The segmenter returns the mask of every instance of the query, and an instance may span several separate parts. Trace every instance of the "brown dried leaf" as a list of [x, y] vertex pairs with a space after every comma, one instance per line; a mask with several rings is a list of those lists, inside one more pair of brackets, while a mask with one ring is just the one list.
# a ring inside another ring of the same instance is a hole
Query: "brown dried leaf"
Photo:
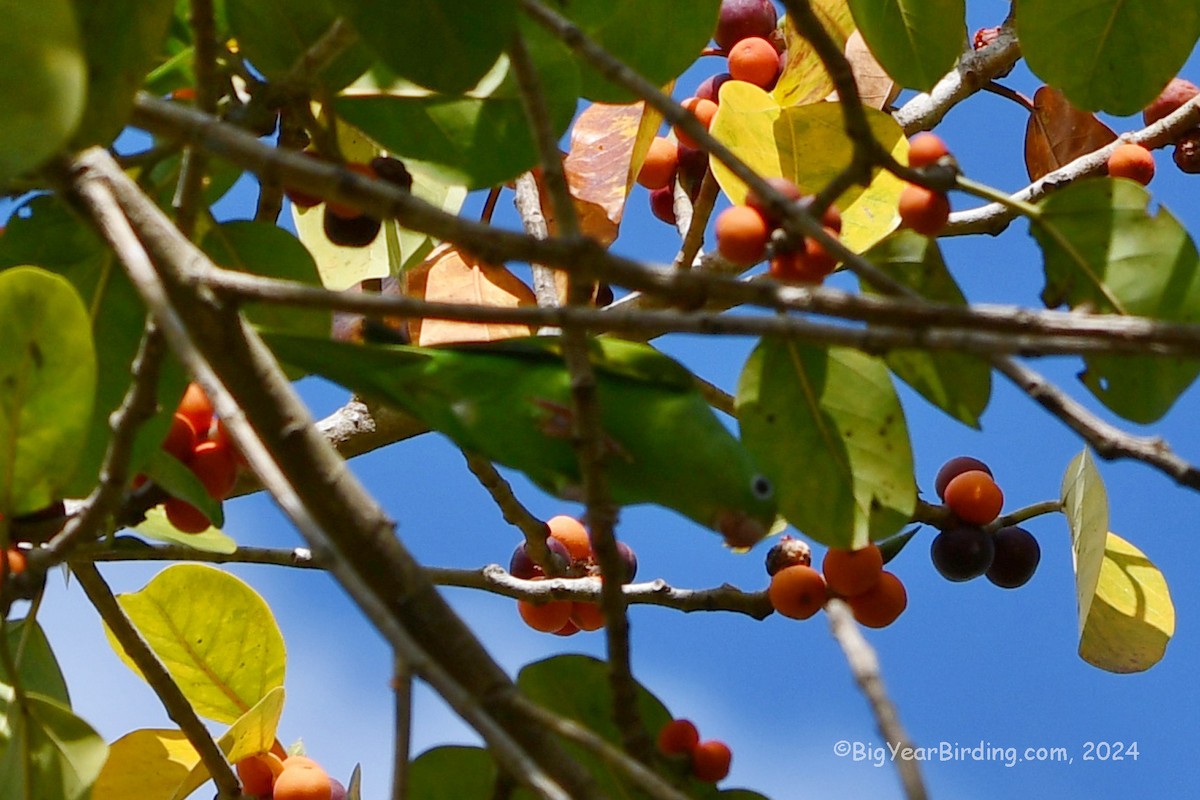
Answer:
[[[505, 268], [484, 263], [450, 245], [441, 245], [420, 265], [406, 274], [408, 296], [432, 302], [466, 303], [484, 306], [512, 308], [537, 304], [531, 289]], [[475, 323], [430, 319], [409, 321], [410, 340], [421, 346], [465, 342], [488, 341], [531, 335], [533, 331], [526, 325]]]
[[1044, 85], [1034, 95], [1034, 109], [1027, 124], [1025, 144], [1025, 161], [1030, 180], [1036, 180], [1078, 158], [1108, 144], [1118, 138], [1114, 132], [1091, 113], [1075, 108], [1059, 91]]
[[[845, 55], [851, 67], [860, 97], [864, 105], [881, 110], [886, 109], [899, 94], [900, 88], [892, 78], [887, 74], [869, 49], [860, 32], [856, 29], [846, 41]], [[836, 90], [827, 99], [835, 101], [838, 99]]]

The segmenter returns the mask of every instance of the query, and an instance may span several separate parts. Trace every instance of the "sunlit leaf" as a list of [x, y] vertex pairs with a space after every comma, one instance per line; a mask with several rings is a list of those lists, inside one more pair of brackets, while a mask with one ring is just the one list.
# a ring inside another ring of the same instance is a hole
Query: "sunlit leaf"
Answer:
[[1079, 108], [1127, 116], [1141, 110], [1180, 71], [1200, 36], [1200, 6], [1192, 0], [1158, 0], [1152, 3], [1121, 0], [1019, 0], [1015, 5], [1016, 28], [1023, 55], [1032, 71], [1041, 79], [1060, 90]]
[[882, 360], [842, 348], [823, 348], [797, 342], [770, 339], [759, 342], [740, 377], [737, 395], [738, 416], [744, 443], [768, 477], [773, 480], [781, 514], [805, 534], [831, 547], [858, 548], [896, 533], [909, 522], [916, 497], [911, 449], [904, 414]]
[[1112, 532], [1107, 534], [1096, 591], [1079, 643], [1079, 654], [1087, 662], [1110, 672], [1127, 673], [1145, 671], [1160, 661], [1175, 630], [1175, 612], [1166, 581], [1160, 570], [1137, 548]]
[[182, 732], [175, 729], [140, 729], [127, 734], [111, 744], [108, 757], [98, 777], [91, 800], [169, 800], [193, 768], [201, 763], [198, 753]]
[[0, 683], [0, 797], [22, 800], [87, 800], [104, 763], [108, 749], [102, 738], [84, 721], [63, 704], [38, 694], [26, 693], [18, 700], [12, 687]]
[[[283, 709], [285, 694], [283, 686], [277, 686], [269, 691], [256, 705], [236, 720], [231, 726], [217, 741], [217, 745], [230, 763], [234, 764], [249, 756], [269, 752], [275, 741], [279, 722]], [[170, 796], [170, 800], [183, 800], [210, 778], [210, 773], [201, 761], [191, 767], [188, 773], [176, 786]]]
[[1114, 132], [1091, 113], [1074, 108], [1060, 91], [1044, 85], [1038, 89], [1033, 98], [1034, 109], [1027, 123], [1025, 141], [1025, 163], [1030, 180], [1036, 180], [1081, 156], [1103, 147], [1118, 138]]
[[[435, 251], [424, 264], [408, 273], [407, 295], [432, 302], [463, 303], [483, 306], [512, 308], [537, 305], [533, 291], [504, 267], [484, 263], [451, 245], [443, 245]], [[533, 331], [529, 326], [523, 325], [460, 322], [433, 319], [412, 319], [409, 324], [410, 338], [413, 343], [424, 346], [462, 342], [487, 341], [531, 335]]]
[[174, 0], [73, 0], [86, 53], [88, 76], [87, 104], [73, 145], [78, 148], [91, 144], [108, 145], [125, 126], [137, 91], [142, 87], [143, 78], [159, 56], [174, 9]]
[[[817, 102], [827, 97], [834, 89], [833, 82], [820, 59], [806, 38], [800, 35], [789, 16], [784, 18], [783, 30], [785, 38], [787, 56], [784, 68], [771, 94], [784, 107]], [[847, 0], [811, 0], [810, 4], [825, 29], [838, 46], [844, 48], [855, 26]]]
[[[965, 424], [979, 428], [979, 418], [989, 401], [991, 389], [991, 370], [987, 361], [972, 354], [901, 349], [888, 351], [883, 358], [893, 372], [934, 405]], [[870, 249], [865, 256], [893, 278], [914, 289], [923, 297], [935, 302], [965, 306], [965, 298], [946, 268], [936, 241], [907, 230], [899, 230]], [[860, 280], [861, 291], [872, 293], [870, 285]]]
[[168, 522], [161, 506], [157, 506], [147, 511], [145, 520], [132, 529], [146, 538], [171, 544], [180, 545], [204, 552], [230, 554], [237, 551], [236, 541], [216, 527], [211, 527], [203, 532], [191, 534], [178, 531]]
[[0, 272], [0, 495], [0, 513], [17, 514], [34, 512], [61, 498], [79, 459], [79, 441], [85, 436], [91, 418], [96, 386], [96, 358], [88, 312], [76, 290], [66, 279], [38, 268], [18, 267]]
[[[767, 93], [747, 82], [729, 81], [720, 90], [721, 102], [710, 132], [763, 177], [789, 177], [805, 193], [816, 193], [851, 163], [853, 143], [845, 132], [839, 104], [823, 103], [783, 108]], [[881, 239], [898, 225], [897, 203], [904, 183], [890, 173], [877, 171], [869, 187], [857, 186], [845, 192], [836, 202], [843, 216], [842, 240], [853, 250], [862, 251]], [[907, 158], [907, 140], [897, 123], [887, 114], [867, 108], [867, 119], [876, 138], [901, 161]], [[713, 173], [725, 194], [736, 204], [744, 203], [747, 186], [715, 158], [711, 160]]]
[[1085, 449], [1073, 459], [1065, 471], [1061, 487], [1061, 499], [1071, 535], [1073, 563], [1075, 572], [1079, 615], [1079, 630], [1082, 635], [1095, 593], [1103, 559], [1108, 528], [1108, 511], [1107, 492], [1089, 451]]
[[[1062, 304], [1097, 312], [1114, 312], [1173, 322], [1200, 322], [1200, 260], [1193, 240], [1171, 213], [1162, 207], [1152, 216], [1147, 209], [1149, 194], [1143, 186], [1124, 179], [1097, 178], [1074, 183], [1045, 197], [1031, 230], [1044, 252], [1046, 279], [1043, 299], [1050, 308]], [[1147, 424], [1160, 418], [1200, 373], [1200, 361], [1175, 357], [1114, 355], [1086, 356], [1083, 382], [1108, 408], [1127, 419]]]
[[13, 178], [37, 167], [65, 145], [80, 122], [86, 101], [87, 69], [76, 19], [69, 0], [43, 0], [33, 3], [22, 0], [0, 0], [0, 51], [5, 55], [0, 61], [0, 96], [3, 100], [3, 112], [0, 116], [0, 190]]
[[965, 0], [849, 0], [854, 20], [871, 50], [887, 72], [903, 86], [927, 92], [952, 68], [962, 53], [965, 37]]
[[[120, 603], [140, 634], [166, 667], [198, 714], [217, 721], [234, 722], [272, 690], [283, 684], [285, 657], [282, 636], [269, 607], [255, 591], [239, 579], [219, 569], [199, 564], [179, 564], [167, 567], [138, 592], [117, 596]], [[110, 633], [110, 643], [130, 668], [139, 671]]]

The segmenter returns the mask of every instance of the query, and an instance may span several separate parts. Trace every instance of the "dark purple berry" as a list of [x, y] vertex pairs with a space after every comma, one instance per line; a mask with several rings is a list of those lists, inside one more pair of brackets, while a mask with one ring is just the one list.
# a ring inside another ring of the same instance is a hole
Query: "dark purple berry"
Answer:
[[651, 191], [649, 200], [651, 209], [654, 216], [670, 225], [674, 225], [676, 221], [674, 207], [673, 186], [668, 186]]
[[714, 38], [718, 45], [727, 51], [744, 38], [757, 37], [769, 39], [776, 26], [778, 20], [776, 8], [770, 0], [722, 0], [717, 27]]
[[994, 584], [1003, 588], [1017, 588], [1028, 582], [1033, 575], [1040, 560], [1040, 547], [1035, 538], [1027, 531], [1015, 525], [999, 529], [993, 536], [995, 553], [991, 564], [986, 573], [987, 578]]
[[[526, 542], [522, 541], [514, 550], [510, 561], [509, 572], [514, 577], [527, 580], [543, 576], [544, 572], [529, 556], [526, 547]], [[571, 562], [570, 554], [565, 545], [556, 539], [548, 536], [546, 543], [549, 550], [557, 556], [561, 557], [563, 564], [569, 566]]]
[[411, 191], [413, 178], [401, 161], [387, 156], [380, 156], [372, 159], [369, 164], [374, 173], [381, 179], [407, 191]]
[[617, 546], [618, 551], [622, 559], [625, 569], [625, 574], [622, 583], [628, 583], [632, 581], [636, 575], [638, 564], [636, 555], [632, 548], [624, 542], [618, 541]]
[[719, 89], [726, 82], [732, 79], [730, 73], [719, 73], [704, 80], [697, 88], [694, 96], [701, 99], [706, 99], [719, 104]]
[[775, 544], [768, 551], [765, 558], [766, 571], [770, 576], [787, 567], [796, 565], [811, 566], [812, 561], [811, 550], [807, 543], [799, 539], [785, 535]]
[[966, 581], [984, 574], [992, 564], [995, 551], [992, 536], [980, 527], [964, 525], [944, 530], [935, 537], [931, 546], [931, 558], [936, 569], [947, 580], [958, 582]]
[[380, 220], [364, 215], [360, 215], [352, 217], [343, 217], [330, 213], [328, 207], [323, 211], [323, 229], [326, 236], [332, 243], [345, 247], [365, 247], [372, 243], [381, 230], [381, 224]]

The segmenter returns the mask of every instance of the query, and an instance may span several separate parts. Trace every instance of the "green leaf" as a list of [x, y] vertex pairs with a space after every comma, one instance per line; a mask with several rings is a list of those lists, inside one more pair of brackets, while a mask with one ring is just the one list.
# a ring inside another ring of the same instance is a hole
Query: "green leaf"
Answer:
[[[749, 83], [729, 80], [721, 89], [721, 101], [710, 132], [763, 177], [788, 177], [806, 194], [816, 193], [850, 165], [855, 144], [845, 133], [839, 103], [824, 103], [783, 107], [770, 95]], [[885, 237], [898, 223], [898, 202], [904, 183], [889, 172], [876, 171], [869, 186], [853, 186], [835, 201], [843, 217], [842, 242], [858, 253]], [[873, 109], [864, 109], [874, 137], [899, 160], [906, 161], [908, 145], [902, 130], [890, 116]], [[710, 159], [712, 171], [722, 189], [734, 204], [744, 204], [748, 191], [746, 185], [716, 159]]]
[[65, 145], [77, 127], [83, 113], [87, 89], [87, 69], [81, 46], [77, 23], [69, 0], [47, 0], [31, 3], [24, 0], [0, 0], [0, 54], [0, 95], [3, 99], [3, 113], [0, 117], [0, 189], [4, 188], [12, 178], [36, 168]]
[[[334, 102], [337, 113], [388, 151], [417, 167], [424, 165], [427, 172], [443, 182], [473, 189], [489, 187], [512, 178], [531, 168], [540, 160], [520, 93], [506, 57], [502, 57], [468, 94], [439, 94], [380, 73], [364, 77]], [[568, 51], [545, 34], [523, 25], [526, 43], [538, 73], [553, 130], [558, 136], [567, 129], [575, 113], [578, 94], [578, 71]]]
[[1030, 69], [1047, 83], [1061, 90], [1074, 105], [1090, 111], [1104, 111], [1117, 115], [1130, 115], [1142, 110], [1181, 69], [1200, 36], [1200, 6], [1192, 0], [1158, 0], [1152, 3], [1121, 0], [1019, 0], [1015, 5], [1016, 27], [1022, 51]]
[[[140, 634], [168, 670], [198, 714], [217, 721], [234, 722], [272, 690], [283, 685], [285, 666], [284, 643], [277, 624], [266, 602], [243, 581], [219, 569], [200, 564], [181, 564], [167, 567], [138, 592], [117, 596], [120, 604]], [[111, 644], [132, 670], [139, 671], [109, 633]]]
[[1079, 654], [1088, 663], [1110, 672], [1127, 673], [1145, 671], [1160, 661], [1175, 630], [1175, 612], [1166, 581], [1161, 572], [1139, 549], [1110, 531], [1106, 537], [1096, 592], [1080, 639]]
[[[975, 428], [979, 428], [979, 418], [989, 401], [991, 388], [991, 369], [986, 361], [974, 355], [952, 352], [933, 352], [917, 350], [891, 350], [883, 358], [893, 372], [934, 405], [965, 424]], [[936, 241], [907, 230], [900, 229], [866, 252], [865, 257], [900, 282], [914, 289], [922, 296], [934, 302], [966, 306], [966, 300], [947, 269]], [[866, 282], [859, 281], [863, 293], [875, 293]]]
[[[272, 224], [249, 221], [232, 221], [215, 226], [208, 231], [201, 242], [201, 247], [219, 266], [251, 274], [320, 286], [321, 279], [312, 256], [299, 240], [283, 229]], [[251, 304], [245, 307], [246, 317], [257, 326], [304, 335], [327, 335], [331, 325], [330, 312], [323, 310], [294, 309], [273, 304]]]
[[[675, 78], [695, 62], [697, 55], [708, 43], [716, 27], [720, 0], [574, 0], [555, 9], [576, 23], [585, 35], [651, 82], [660, 86]], [[589, 100], [606, 103], [631, 103], [641, 98], [611, 82], [589, 65], [582, 65], [582, 95]]]
[[17, 514], [34, 512], [61, 498], [79, 459], [79, 443], [88, 430], [96, 387], [96, 359], [87, 310], [75, 289], [64, 278], [34, 267], [19, 267], [0, 272], [0, 513]]
[[[1136, 315], [1169, 322], [1200, 322], [1200, 257], [1189, 234], [1165, 208], [1152, 216], [1147, 209], [1149, 196], [1143, 186], [1123, 179], [1097, 178], [1075, 183], [1043, 199], [1031, 229], [1045, 257], [1046, 286], [1042, 298], [1050, 308], [1065, 302], [1072, 308], [1084, 307], [1092, 311]], [[1145, 424], [1159, 419], [1200, 373], [1200, 361], [1174, 357], [1101, 355], [1084, 358], [1088, 370], [1081, 376], [1086, 386], [1109, 408], [1126, 419]]]
[[752, 353], [739, 380], [737, 407], [743, 442], [774, 484], [781, 515], [805, 534], [831, 547], [858, 548], [896, 533], [910, 520], [916, 497], [911, 450], [903, 412], [883, 361], [842, 347], [827, 349], [791, 341], [763, 340]]
[[853, 18], [871, 51], [888, 74], [902, 86], [928, 92], [954, 66], [963, 51], [966, 29], [965, 0], [849, 0]]
[[[54, 700], [65, 706], [70, 706], [69, 693], [59, 665], [42, 628], [36, 620], [24, 619], [9, 621], [6, 626], [8, 647], [16, 663], [20, 684], [24, 691], [36, 693]], [[12, 679], [4, 662], [0, 659], [0, 683], [12, 684]]]
[[[790, 16], [785, 16], [782, 28], [786, 44], [786, 61], [783, 71], [771, 93], [781, 107], [814, 103], [822, 100], [833, 92], [835, 87], [823, 63], [807, 39], [799, 34]], [[847, 0], [810, 0], [810, 5], [839, 49], [843, 49], [855, 26]]]
[[108, 749], [102, 738], [85, 721], [73, 714], [69, 708], [55, 700], [29, 692], [18, 698], [12, 687], [0, 683], [0, 797], [22, 800], [88, 800], [93, 785], [105, 761]]
[[131, 112], [134, 96], [142, 86], [145, 75], [158, 59], [175, 9], [173, 0], [73, 0], [87, 59], [88, 81], [87, 102], [79, 130], [72, 143], [77, 149], [93, 144], [107, 145], [122, 131]]
[[494, 796], [493, 789], [498, 773], [496, 766], [488, 752], [482, 748], [461, 746], [441, 746], [425, 751], [411, 763], [408, 776], [409, 796], [417, 800], [487, 800]]
[[[147, 511], [145, 520], [132, 529], [146, 538], [171, 544], [180, 545], [204, 552], [230, 554], [236, 552], [237, 548], [235, 540], [217, 528], [211, 527], [205, 531], [193, 534], [180, 532], [169, 523], [161, 505]], [[142, 543], [146, 548], [151, 546]], [[137, 538], [129, 537], [138, 542]]]
[[[24, 206], [25, 213], [11, 217], [0, 241], [0, 269], [30, 263], [67, 277], [84, 299], [91, 315], [97, 362], [96, 397], [86, 435], [75, 444], [79, 452], [79, 466], [64, 493], [72, 497], [85, 497], [95, 485], [111, 434], [108, 417], [120, 404], [130, 383], [131, 365], [140, 342], [146, 312], [138, 294], [108, 249], [90, 229], [54, 197], [40, 196]], [[136, 473], [157, 452], [171, 422], [171, 413], [184, 391], [187, 379], [177, 360], [168, 357], [160, 370], [158, 397], [161, 411], [137, 431], [130, 469]]]
[[224, 525], [223, 508], [221, 502], [210, 497], [204, 485], [196, 474], [184, 464], [159, 448], [149, 459], [144, 469], [146, 475], [160, 486], [170, 495], [185, 501], [202, 511], [211, 523], [218, 528]]
[[[241, 50], [255, 67], [271, 80], [280, 80], [288, 76], [291, 70], [329, 30], [339, 15], [328, 0], [226, 0], [229, 25]], [[363, 44], [355, 43], [346, 48], [319, 74], [325, 88], [337, 90], [350, 83], [369, 67], [373, 54]]]
[[433, 90], [450, 94], [462, 93], [474, 86], [491, 69], [517, 29], [517, 0], [460, 0], [451, 4], [438, 0], [408, 0], [401, 2], [386, 0], [334, 0], [334, 6], [344, 14], [381, 61], [403, 78]]
[[1079, 615], [1079, 628], [1082, 635], [1096, 589], [1103, 559], [1109, 520], [1107, 492], [1089, 451], [1085, 449], [1073, 459], [1065, 471], [1061, 487], [1061, 497], [1071, 536]]

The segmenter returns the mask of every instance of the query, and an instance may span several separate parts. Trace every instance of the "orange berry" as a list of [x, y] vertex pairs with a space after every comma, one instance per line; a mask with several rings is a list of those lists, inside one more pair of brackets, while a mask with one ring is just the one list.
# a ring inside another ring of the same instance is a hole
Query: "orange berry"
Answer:
[[331, 800], [332, 792], [332, 781], [326, 772], [314, 762], [310, 763], [297, 763], [292, 756], [284, 762], [284, 768], [274, 783], [272, 800]]
[[546, 521], [550, 536], [560, 542], [567, 548], [572, 560], [580, 562], [585, 561], [592, 556], [590, 537], [586, 528], [580, 520], [567, 515], [558, 515]]
[[778, 76], [780, 68], [779, 55], [773, 44], [765, 39], [757, 37], [748, 37], [740, 41], [729, 50], [728, 59], [728, 70], [733, 79], [748, 82], [765, 89], [773, 85]]
[[195, 87], [181, 87], [173, 90], [170, 94], [171, 99], [183, 102], [190, 102], [195, 101], [197, 95]]
[[257, 797], [270, 796], [276, 779], [283, 770], [283, 761], [270, 752], [246, 757], [236, 763], [236, 770], [245, 794]]
[[945, 489], [945, 503], [960, 520], [975, 525], [985, 525], [996, 519], [1003, 507], [1003, 493], [990, 474], [979, 470], [968, 470], [951, 479]]
[[914, 168], [919, 168], [932, 165], [944, 156], [949, 155], [949, 151], [943, 140], [936, 134], [929, 132], [921, 132], [914, 136], [909, 143], [908, 164]]
[[678, 166], [678, 142], [662, 137], [654, 137], [637, 177], [637, 183], [651, 190], [666, 187], [673, 182]]
[[229, 451], [232, 455], [236, 464], [241, 467], [249, 467], [248, 463], [244, 456], [234, 443], [232, 438], [229, 433], [228, 429], [219, 418], [215, 423], [211, 440], [218, 443]]
[[601, 607], [596, 603], [576, 601], [572, 603], [572, 607], [570, 619], [581, 631], [595, 631], [604, 627], [605, 619]]
[[236, 481], [237, 469], [236, 461], [232, 452], [218, 440], [211, 440], [198, 444], [193, 451], [191, 457], [186, 463], [205, 487], [210, 497], [217, 500], [223, 500], [230, 494]]
[[699, 743], [699, 736], [698, 731], [694, 723], [686, 719], [673, 719], [660, 729], [657, 739], [657, 746], [660, 752], [666, 755], [689, 755]]
[[866, 547], [855, 550], [833, 548], [827, 551], [822, 564], [822, 571], [829, 589], [845, 597], [849, 597], [861, 594], [875, 586], [882, 574], [883, 558], [880, 548], [876, 545], [871, 544]]
[[732, 755], [729, 747], [724, 743], [718, 740], [710, 740], [698, 743], [691, 753], [692, 760], [691, 765], [693, 775], [701, 781], [715, 783], [721, 780], [728, 775], [731, 765]]
[[170, 428], [162, 445], [162, 449], [180, 461], [186, 463], [190, 457], [197, 443], [197, 436], [196, 431], [190, 419], [183, 414], [176, 412]]
[[175, 528], [184, 533], [200, 533], [211, 527], [211, 523], [201, 510], [181, 499], [172, 497], [163, 502], [163, 506], [168, 522]]
[[949, 202], [945, 195], [914, 184], [909, 184], [902, 190], [899, 200], [899, 212], [901, 224], [925, 236], [934, 236], [946, 226], [950, 212]]
[[193, 382], [189, 384], [175, 412], [181, 414], [191, 422], [198, 440], [207, 439], [214, 415], [214, 410], [211, 402], [199, 384]]
[[776, 611], [785, 616], [796, 619], [808, 619], [821, 609], [827, 598], [827, 589], [824, 577], [810, 566], [794, 565], [781, 570], [772, 576], [767, 595]]
[[737, 264], [747, 265], [755, 263], [763, 258], [770, 233], [768, 224], [761, 214], [747, 206], [735, 206], [721, 212], [715, 222], [715, 231], [719, 253], [725, 258]]
[[[362, 211], [356, 207], [343, 204], [333, 201], [326, 201], [326, 212], [342, 219], [351, 219], [363, 216]], [[377, 178], [376, 174], [372, 167], [368, 164], [356, 162], [351, 162], [344, 165], [346, 169], [368, 178]]]
[[16, 548], [10, 548], [0, 552], [0, 587], [8, 575], [19, 575], [25, 571], [26, 567], [26, 558], [22, 551]]
[[551, 601], [540, 603], [535, 603], [525, 600], [519, 600], [517, 605], [519, 614], [526, 624], [538, 631], [549, 633], [555, 633], [571, 622], [572, 601]]
[[846, 599], [857, 621], [862, 625], [873, 628], [880, 628], [888, 626], [897, 619], [907, 606], [907, 593], [900, 579], [890, 572], [883, 571], [874, 587], [863, 593]]
[[[711, 122], [717, 111], [717, 104], [709, 100], [692, 97], [684, 100], [681, 104], [685, 109], [698, 119], [706, 131], [711, 126]], [[676, 125], [673, 130], [679, 143], [690, 148], [700, 148], [701, 144]]]
[[553, 631], [554, 635], [561, 636], [569, 636], [578, 633], [580, 629], [572, 620], [568, 620], [568, 622], [561, 628], [555, 631]]
[[1113, 150], [1108, 159], [1108, 173], [1111, 177], [1131, 179], [1143, 185], [1148, 185], [1155, 173], [1155, 164], [1152, 153], [1142, 145], [1131, 143], [1122, 143]]
[[300, 755], [288, 755], [283, 760], [283, 765], [285, 769], [289, 767], [297, 767], [320, 768], [320, 765], [314, 760], [306, 756]]

